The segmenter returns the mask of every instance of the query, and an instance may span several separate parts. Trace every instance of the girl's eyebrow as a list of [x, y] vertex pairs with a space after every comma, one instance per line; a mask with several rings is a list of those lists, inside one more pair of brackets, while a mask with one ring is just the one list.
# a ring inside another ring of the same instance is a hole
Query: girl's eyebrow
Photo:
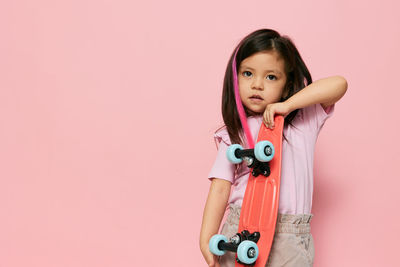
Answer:
[[[265, 72], [274, 72], [278, 74], [283, 74], [279, 71], [275, 70], [265, 70]], [[244, 65], [240, 68], [243, 69], [249, 69], [254, 71], [254, 69], [250, 67]]]

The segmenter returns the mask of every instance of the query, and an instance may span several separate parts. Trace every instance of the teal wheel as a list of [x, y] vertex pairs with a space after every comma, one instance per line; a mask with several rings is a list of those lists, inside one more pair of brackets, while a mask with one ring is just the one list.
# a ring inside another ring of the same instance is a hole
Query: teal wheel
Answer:
[[259, 252], [257, 244], [255, 242], [247, 240], [243, 240], [239, 245], [237, 250], [237, 254], [238, 258], [242, 263], [247, 264], [251, 264], [255, 262], [258, 256]]
[[238, 164], [242, 162], [243, 161], [242, 158], [237, 158], [235, 155], [235, 151], [238, 149], [243, 150], [243, 147], [241, 145], [237, 144], [234, 144], [229, 146], [226, 152], [227, 157], [230, 162], [234, 164]]
[[271, 161], [274, 156], [275, 151], [274, 148], [273, 144], [269, 141], [260, 141], [255, 145], [254, 152], [256, 159], [262, 162], [266, 162]]
[[218, 234], [217, 234], [213, 236], [212, 236], [209, 242], [209, 248], [212, 254], [213, 253], [215, 255], [220, 256], [224, 255], [227, 252], [218, 248], [218, 244], [221, 242], [228, 242], [228, 240], [226, 236]]

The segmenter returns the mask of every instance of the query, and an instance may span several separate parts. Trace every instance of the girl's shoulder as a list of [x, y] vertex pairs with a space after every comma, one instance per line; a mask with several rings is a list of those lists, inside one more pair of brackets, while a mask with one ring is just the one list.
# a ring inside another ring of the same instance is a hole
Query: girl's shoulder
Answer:
[[323, 108], [321, 104], [317, 103], [300, 109], [297, 115], [298, 119], [294, 120], [295, 124], [299, 124], [299, 126], [307, 126], [307, 129], [311, 127], [319, 130], [324, 124], [327, 119], [333, 115], [335, 108], [335, 104], [325, 108]]
[[231, 145], [231, 142], [228, 131], [227, 132], [227, 127], [224, 125], [223, 125], [215, 131], [213, 136], [214, 138], [215, 143], [217, 147], [218, 148], [221, 142], [224, 142], [227, 146]]

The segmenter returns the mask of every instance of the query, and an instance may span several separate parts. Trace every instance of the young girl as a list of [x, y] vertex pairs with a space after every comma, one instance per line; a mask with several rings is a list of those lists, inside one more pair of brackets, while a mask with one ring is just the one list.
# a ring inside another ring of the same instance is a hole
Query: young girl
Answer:
[[[225, 255], [218, 257], [209, 252], [208, 242], [213, 235], [217, 233], [228, 204], [229, 213], [220, 233], [229, 238], [237, 233], [241, 207], [250, 171], [245, 162], [235, 166], [227, 160], [226, 151], [229, 145], [237, 143], [246, 148], [253, 146], [262, 122], [272, 129], [275, 115], [282, 115], [285, 119], [283, 134], [281, 182], [278, 215], [275, 234], [268, 261], [266, 266], [279, 266], [292, 267], [312, 266], [314, 261], [314, 246], [310, 228], [313, 187], [313, 165], [314, 147], [319, 133], [325, 122], [333, 113], [335, 104], [347, 91], [347, 81], [341, 76], [334, 76], [313, 82], [310, 74], [297, 49], [290, 38], [270, 29], [260, 29], [246, 36], [238, 45], [230, 58], [225, 74], [222, 98], [222, 113], [225, 126], [216, 131], [214, 136], [218, 149], [216, 160], [209, 174], [211, 184], [204, 211], [200, 235], [200, 248], [208, 266], [235, 266], [235, 253], [227, 251]], [[241, 111], [245, 116], [240, 117]]]

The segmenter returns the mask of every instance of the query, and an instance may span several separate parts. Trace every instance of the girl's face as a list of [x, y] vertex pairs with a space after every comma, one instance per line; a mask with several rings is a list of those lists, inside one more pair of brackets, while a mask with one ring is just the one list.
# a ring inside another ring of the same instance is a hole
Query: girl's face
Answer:
[[238, 73], [239, 92], [243, 105], [255, 113], [263, 113], [268, 104], [277, 102], [281, 99], [286, 81], [287, 78], [284, 69], [284, 60], [279, 58], [277, 52], [273, 51], [263, 51], [253, 54], [252, 56], [248, 57], [241, 62]]

